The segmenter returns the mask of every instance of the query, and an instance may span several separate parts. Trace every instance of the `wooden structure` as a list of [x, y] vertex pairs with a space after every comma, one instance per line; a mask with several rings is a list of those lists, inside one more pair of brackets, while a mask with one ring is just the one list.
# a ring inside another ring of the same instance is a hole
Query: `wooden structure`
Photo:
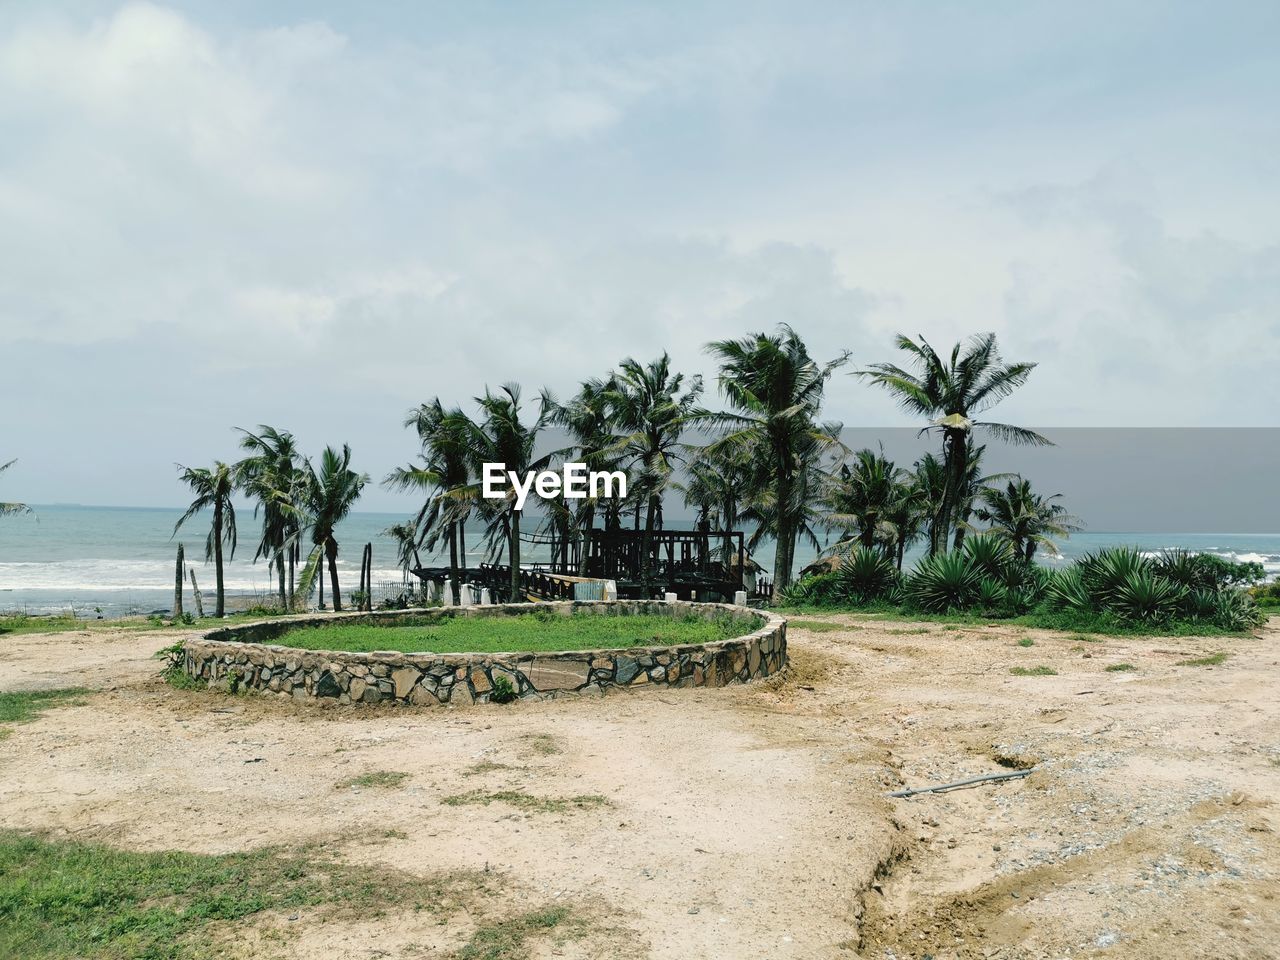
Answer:
[[[743, 574], [748, 562], [743, 532], [655, 530], [650, 534], [647, 571], [643, 530], [592, 530], [585, 539], [563, 539], [533, 535], [520, 538], [527, 545], [549, 547], [552, 561], [524, 564], [520, 573], [521, 591], [538, 600], [573, 599], [576, 578], [615, 581], [619, 599], [659, 599], [672, 592], [681, 600], [732, 600], [735, 593], [744, 589]], [[495, 601], [506, 601], [510, 593], [510, 567], [499, 564], [482, 564], [460, 572], [463, 580], [488, 587]], [[450, 574], [447, 567], [416, 568], [413, 573], [423, 580], [446, 580]]]

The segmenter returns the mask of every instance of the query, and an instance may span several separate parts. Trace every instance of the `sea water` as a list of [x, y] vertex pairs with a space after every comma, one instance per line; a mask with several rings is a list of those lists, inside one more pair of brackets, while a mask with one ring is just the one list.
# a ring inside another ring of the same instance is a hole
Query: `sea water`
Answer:
[[[173, 600], [175, 547], [183, 543], [188, 567], [195, 570], [208, 609], [213, 608], [214, 564], [203, 562], [209, 514], [194, 517], [174, 536], [180, 509], [62, 506], [35, 506], [35, 516], [0, 517], [0, 611], [43, 613], [71, 611], [90, 618], [168, 610]], [[1130, 545], [1150, 554], [1173, 547], [1213, 553], [1234, 560], [1259, 562], [1273, 579], [1280, 573], [1280, 534], [1234, 534], [1086, 532], [1061, 541], [1061, 556], [1037, 556], [1045, 564], [1060, 564], [1102, 547]], [[358, 585], [363, 544], [373, 543], [374, 583], [393, 585], [405, 577], [397, 563], [395, 542], [382, 531], [408, 518], [401, 513], [352, 513], [336, 530], [340, 548], [337, 566], [345, 600]], [[259, 528], [250, 508], [239, 512], [239, 546], [225, 566], [226, 589], [231, 596], [272, 598], [277, 586], [265, 560], [253, 561]], [[477, 524], [468, 533], [467, 563], [474, 567], [486, 559]], [[521, 554], [526, 564], [548, 559], [545, 546], [526, 544]], [[755, 559], [767, 570], [772, 566], [773, 544], [764, 543], [755, 551]], [[818, 556], [811, 544], [797, 546], [796, 570]], [[445, 557], [422, 553], [423, 564], [444, 564]], [[686, 529], [691, 525], [671, 516], [667, 526]], [[192, 602], [188, 579], [185, 603], [190, 610]], [[919, 551], [908, 553], [908, 565]]]

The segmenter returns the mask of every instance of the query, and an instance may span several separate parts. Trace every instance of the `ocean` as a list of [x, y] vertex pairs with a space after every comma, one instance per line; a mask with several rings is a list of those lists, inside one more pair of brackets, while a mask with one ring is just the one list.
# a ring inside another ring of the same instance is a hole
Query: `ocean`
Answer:
[[[195, 569], [208, 610], [213, 607], [214, 565], [202, 562], [208, 516], [193, 518], [175, 537], [171, 535], [181, 509], [51, 505], [36, 506], [35, 515], [0, 518], [0, 612], [56, 613], [71, 611], [86, 617], [111, 617], [168, 610], [172, 603], [176, 544], [184, 543], [188, 567]], [[1101, 547], [1128, 544], [1150, 553], [1174, 546], [1262, 564], [1271, 578], [1280, 575], [1280, 534], [1238, 534], [1085, 532], [1062, 541], [1062, 558], [1040, 558], [1047, 563], [1062, 563]], [[366, 541], [373, 544], [374, 584], [402, 582], [393, 541], [381, 532], [406, 518], [402, 513], [354, 513], [339, 527], [339, 576], [344, 596], [358, 587], [361, 550]], [[226, 568], [226, 588], [233, 598], [273, 597], [275, 587], [265, 561], [253, 562], [258, 526], [249, 508], [239, 512], [239, 547]], [[468, 565], [477, 565], [485, 559], [477, 530], [469, 531]], [[816, 556], [813, 547], [801, 545], [797, 552], [797, 570]], [[771, 566], [772, 548], [766, 545], [755, 556], [766, 569]], [[526, 546], [524, 557], [527, 563], [546, 558]], [[672, 516], [667, 525], [678, 528], [688, 526]], [[192, 605], [188, 580], [186, 605]], [[434, 559], [424, 554], [424, 564]]]

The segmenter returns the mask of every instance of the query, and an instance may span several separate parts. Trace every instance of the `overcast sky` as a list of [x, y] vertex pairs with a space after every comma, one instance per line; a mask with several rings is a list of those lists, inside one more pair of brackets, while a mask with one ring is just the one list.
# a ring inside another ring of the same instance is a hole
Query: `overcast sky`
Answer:
[[[414, 453], [403, 411], [434, 394], [458, 403], [508, 379], [562, 393], [626, 355], [647, 359], [667, 348], [682, 369], [709, 373], [704, 342], [791, 322], [821, 358], [848, 347], [856, 364], [891, 358], [893, 332], [923, 333], [939, 346], [978, 330], [996, 330], [1008, 357], [1042, 362], [1028, 386], [1001, 409], [1001, 419], [1041, 426], [1268, 426], [1280, 423], [1280, 57], [1280, 4], [1264, 3], [682, 4], [626, 10], [614, 4], [356, 3], [223, 1], [164, 5], [10, 0], [0, 6], [0, 460], [21, 459], [0, 481], [3, 499], [167, 506], [184, 501], [172, 465], [235, 456], [233, 426], [265, 422], [294, 430], [308, 449], [350, 441], [358, 465], [378, 477]], [[906, 424], [887, 398], [843, 375], [829, 388], [829, 414], [855, 427]], [[396, 508], [399, 497], [371, 490], [365, 508]]]

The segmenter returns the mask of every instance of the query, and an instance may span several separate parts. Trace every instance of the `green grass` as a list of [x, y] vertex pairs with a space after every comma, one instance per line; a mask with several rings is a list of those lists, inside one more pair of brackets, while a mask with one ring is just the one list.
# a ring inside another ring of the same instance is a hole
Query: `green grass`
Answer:
[[177, 852], [133, 852], [0, 830], [0, 956], [38, 960], [191, 960], [226, 955], [216, 940], [234, 923], [267, 911], [313, 908], [374, 917], [390, 903], [406, 909], [455, 910], [470, 895], [485, 889], [483, 875], [464, 871], [429, 878], [338, 862], [325, 857], [262, 851], [214, 856]]
[[1224, 652], [1219, 652], [1200, 658], [1189, 659], [1178, 661], [1176, 665], [1181, 666], [1190, 666], [1195, 667], [1220, 665], [1226, 661], [1228, 654]]
[[444, 797], [442, 802], [448, 806], [479, 805], [487, 806], [492, 803], [499, 802], [530, 812], [549, 813], [560, 813], [583, 809], [587, 809], [611, 805], [607, 798], [596, 794], [579, 795], [567, 798], [555, 797], [539, 797], [517, 790], [509, 790], [490, 792], [479, 790], [473, 790], [466, 793]]
[[1125, 672], [1136, 671], [1137, 667], [1135, 665], [1128, 663], [1118, 663], [1116, 664], [1109, 665], [1104, 669], [1108, 672]]
[[1017, 642], [1018, 646], [1028, 648], [1035, 645], [1035, 640], [1030, 637], [1022, 637]]
[[367, 773], [347, 778], [335, 784], [336, 788], [342, 789], [349, 788], [393, 788], [400, 785], [410, 777], [409, 773], [394, 771], [374, 771]]
[[[32, 721], [46, 710], [62, 704], [73, 703], [80, 697], [89, 692], [82, 688], [64, 688], [52, 690], [0, 693], [0, 724], [18, 724]], [[0, 740], [9, 735], [9, 730], [0, 728]]]
[[843, 631], [853, 631], [862, 630], [863, 627], [823, 621], [804, 619], [794, 619], [788, 621], [788, 627], [816, 633], [825, 633]]
[[1052, 667], [1045, 665], [1041, 665], [1033, 667], [1014, 667], [1009, 670], [1011, 674], [1017, 676], [1052, 676], [1057, 675], [1057, 671]]
[[523, 960], [530, 955], [529, 940], [559, 928], [567, 937], [575, 938], [586, 934], [582, 928], [563, 930], [571, 913], [565, 906], [554, 906], [483, 924], [478, 927], [466, 945], [454, 954], [455, 960]]
[[357, 623], [295, 628], [273, 642], [302, 649], [343, 651], [468, 652], [547, 651], [618, 648], [709, 643], [741, 636], [757, 627], [725, 616], [708, 620], [693, 616], [576, 614], [565, 617], [551, 612], [510, 616], [449, 616], [441, 619], [424, 618], [408, 624], [381, 626]]

